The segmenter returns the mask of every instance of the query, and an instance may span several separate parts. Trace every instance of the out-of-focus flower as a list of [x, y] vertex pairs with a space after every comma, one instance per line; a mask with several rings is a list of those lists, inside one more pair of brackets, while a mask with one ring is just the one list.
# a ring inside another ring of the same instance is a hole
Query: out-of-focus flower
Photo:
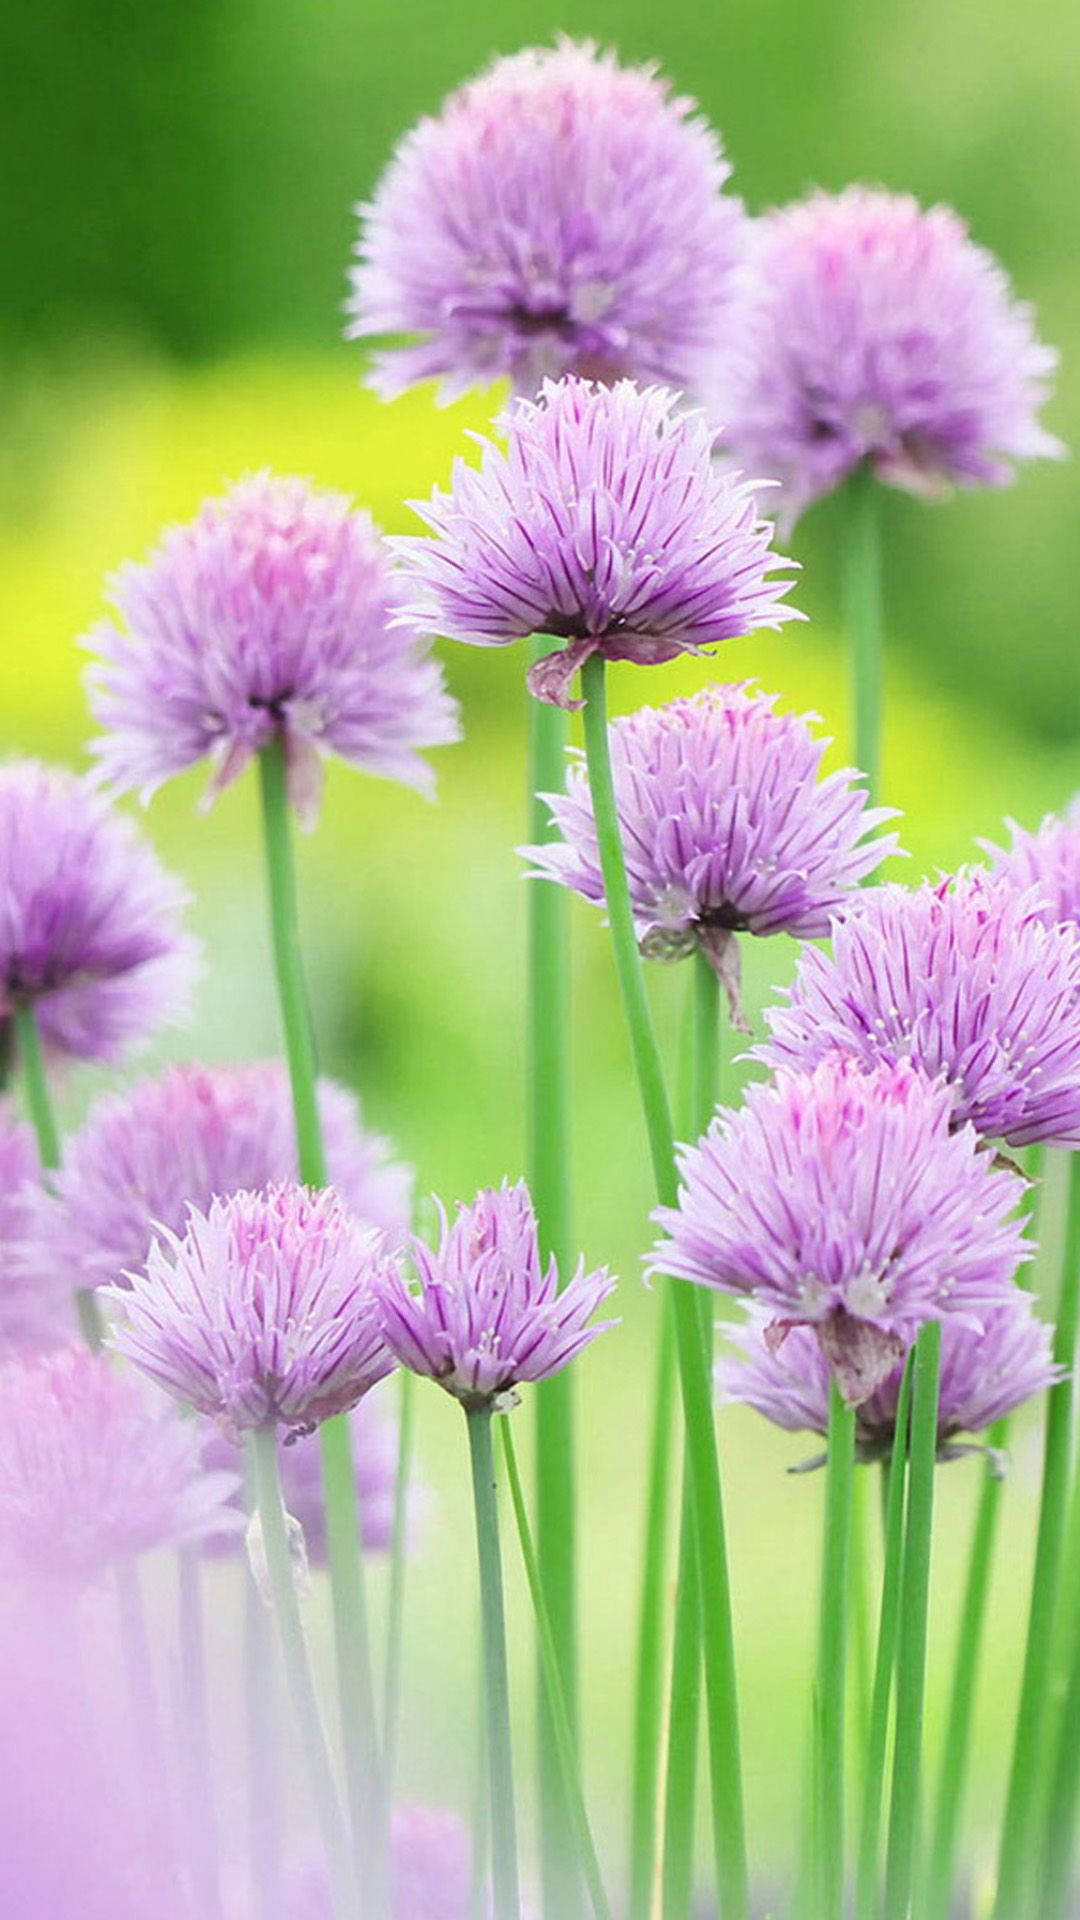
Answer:
[[30, 1271], [25, 1258], [25, 1245], [41, 1192], [38, 1150], [32, 1128], [17, 1119], [8, 1100], [0, 1096], [0, 1362], [16, 1354], [56, 1345], [75, 1336], [71, 1283], [54, 1265], [46, 1272]]
[[[983, 1311], [978, 1328], [944, 1314], [942, 1321], [941, 1367], [939, 1401], [939, 1457], [949, 1457], [958, 1435], [981, 1432], [1062, 1377], [1051, 1356], [1052, 1330], [1036, 1316], [1030, 1295], [1016, 1286], [997, 1307]], [[769, 1311], [751, 1302], [744, 1325], [724, 1325], [724, 1337], [737, 1351], [718, 1360], [714, 1376], [720, 1401], [747, 1403], [783, 1429], [827, 1434], [829, 1413], [829, 1364], [811, 1327], [793, 1326], [779, 1343], [771, 1337]], [[891, 1453], [903, 1367], [899, 1365], [857, 1409], [856, 1444], [863, 1459], [885, 1458]]]
[[[156, 1229], [184, 1233], [189, 1206], [206, 1210], [214, 1198], [298, 1177], [295, 1125], [287, 1074], [277, 1062], [228, 1068], [177, 1066], [126, 1091], [101, 1096], [82, 1127], [66, 1143], [64, 1166], [54, 1178], [52, 1194], [38, 1193], [26, 1228], [21, 1263], [29, 1279], [63, 1277], [66, 1289], [125, 1283], [124, 1275], [143, 1267]], [[390, 1159], [388, 1142], [363, 1127], [356, 1098], [332, 1081], [321, 1080], [318, 1095], [330, 1181], [342, 1201], [367, 1225], [378, 1227], [394, 1239], [404, 1237], [410, 1212], [412, 1171]]]
[[498, 62], [447, 100], [438, 118], [426, 118], [402, 140], [371, 204], [358, 207], [361, 230], [348, 305], [351, 337], [409, 333], [418, 339], [375, 356], [370, 383], [388, 396], [421, 379], [440, 377], [446, 398], [506, 374], [521, 392], [535, 392], [541, 378], [571, 372], [601, 378], [629, 377], [693, 390], [723, 340], [732, 269], [742, 256], [748, 224], [740, 201], [722, 191], [731, 173], [717, 135], [652, 68], [624, 68], [591, 45], [562, 40], [553, 48], [531, 48]]
[[102, 773], [111, 787], [148, 797], [169, 778], [206, 759], [213, 765], [208, 801], [240, 773], [250, 758], [276, 738], [284, 743], [291, 798], [304, 824], [312, 824], [319, 809], [323, 759], [332, 753], [356, 766], [430, 792], [433, 774], [419, 750], [458, 739], [458, 714], [425, 638], [403, 617], [399, 585], [385, 544], [368, 516], [340, 494], [264, 472], [242, 479], [222, 498], [207, 500], [192, 523], [169, 529], [145, 562], [123, 566], [109, 584], [117, 621], [100, 622], [85, 643], [98, 655], [88, 674], [91, 708], [104, 733], [93, 745]]
[[1011, 480], [1015, 461], [1062, 453], [1061, 444], [1038, 423], [1058, 356], [1038, 341], [1031, 307], [1016, 300], [999, 261], [972, 240], [959, 215], [942, 205], [924, 211], [913, 198], [852, 185], [836, 196], [818, 192], [757, 222], [751, 260], [729, 314], [714, 405], [727, 442], [740, 462], [782, 481], [781, 507], [787, 523], [865, 460], [885, 482], [925, 495], [938, 495], [952, 486], [1001, 485]]
[[197, 1427], [144, 1384], [120, 1372], [109, 1360], [76, 1346], [8, 1363], [0, 1370], [0, 1567], [7, 1578], [52, 1579], [75, 1583], [95, 1578], [110, 1565], [156, 1547], [198, 1541], [235, 1524], [228, 1505], [239, 1484], [235, 1472], [207, 1471], [202, 1460], [203, 1439]]
[[1080, 1147], [1080, 933], [1069, 926], [1046, 923], [1039, 894], [1020, 891], [1007, 880], [975, 871], [910, 890], [891, 884], [867, 891], [835, 922], [831, 955], [815, 948], [804, 948], [786, 1005], [766, 1011], [772, 1037], [754, 1052], [770, 1066], [808, 1066], [839, 1049], [865, 1064], [913, 1059], [929, 1076], [943, 1076], [951, 1089], [956, 1122], [970, 1121], [982, 1136], [1018, 1147], [1037, 1141]]
[[627, 380], [608, 387], [569, 379], [543, 382], [538, 401], [517, 400], [501, 418], [506, 448], [485, 441], [479, 470], [457, 461], [449, 494], [438, 490], [416, 509], [436, 538], [404, 537], [394, 542], [412, 576], [411, 611], [416, 619], [450, 638], [476, 645], [497, 647], [538, 633], [569, 644], [539, 660], [528, 677], [534, 695], [559, 705], [573, 705], [568, 691], [574, 673], [594, 653], [651, 665], [799, 615], [782, 603], [791, 582], [770, 577], [790, 564], [771, 551], [771, 529], [759, 516], [753, 489], [719, 472], [712, 459], [712, 434], [703, 416], [678, 411], [674, 394], [655, 387], [642, 391]]
[[234, 1437], [254, 1428], [277, 1426], [287, 1440], [350, 1408], [395, 1365], [381, 1334], [375, 1287], [393, 1271], [380, 1233], [359, 1223], [333, 1191], [281, 1185], [213, 1200], [206, 1213], [190, 1207], [184, 1238], [165, 1230], [154, 1241], [144, 1268], [127, 1276], [129, 1284], [101, 1290], [118, 1315], [113, 1341], [118, 1350], [176, 1398], [218, 1419], [225, 1433]]
[[1035, 832], [1024, 830], [1015, 821], [1007, 821], [1013, 843], [1006, 849], [985, 841], [981, 843], [990, 856], [993, 873], [1012, 882], [1021, 892], [1040, 896], [1045, 918], [1051, 923], [1068, 923], [1080, 930], [1080, 796], [1076, 797], [1062, 815], [1048, 814]]
[[[392, 1920], [468, 1920], [472, 1910], [472, 1847], [468, 1830], [457, 1816], [447, 1811], [412, 1805], [395, 1807], [391, 1817], [390, 1850]], [[323, 1864], [314, 1862], [294, 1871], [288, 1885], [286, 1912], [287, 1920], [334, 1920], [329, 1888]]]
[[554, 1260], [543, 1270], [532, 1203], [524, 1182], [482, 1191], [470, 1206], [461, 1205], [452, 1224], [444, 1218], [440, 1246], [433, 1252], [417, 1240], [413, 1250], [421, 1291], [414, 1293], [400, 1270], [389, 1268], [376, 1283], [386, 1341], [402, 1364], [440, 1384], [468, 1408], [510, 1402], [516, 1384], [541, 1380], [559, 1371], [612, 1322], [587, 1324], [616, 1283], [605, 1268], [586, 1273], [583, 1259], [561, 1292]]
[[[818, 778], [826, 744], [810, 730], [814, 715], [777, 715], [775, 698], [745, 686], [712, 686], [660, 709], [643, 708], [609, 727], [613, 778], [638, 940], [648, 957], [680, 958], [700, 947], [737, 997], [739, 932], [817, 937], [827, 933], [831, 914], [896, 845], [896, 834], [868, 839], [892, 814], [870, 806], [851, 769]], [[534, 875], [557, 881], [602, 906], [605, 894], [588, 779], [581, 757], [573, 755], [564, 794], [546, 795], [561, 840], [525, 848]]]
[[992, 1162], [970, 1125], [956, 1131], [950, 1089], [927, 1079], [908, 1063], [863, 1071], [854, 1061], [834, 1054], [808, 1073], [779, 1072], [774, 1082], [752, 1085], [739, 1112], [720, 1110], [701, 1141], [679, 1152], [679, 1203], [654, 1215], [668, 1234], [649, 1257], [649, 1268], [727, 1292], [750, 1295], [771, 1314], [769, 1338], [778, 1344], [793, 1326], [810, 1326], [851, 1405], [861, 1404], [887, 1378], [926, 1320], [950, 1314], [981, 1325], [982, 1315], [998, 1306], [1031, 1248], [1013, 1212], [1025, 1186], [1020, 1176]]
[[7, 1025], [19, 1003], [32, 1004], [44, 1042], [59, 1052], [80, 1059], [112, 1061], [187, 1012], [197, 953], [196, 942], [181, 929], [187, 891], [163, 866], [131, 821], [109, 808], [84, 779], [67, 770], [21, 759], [0, 765], [0, 1028]]

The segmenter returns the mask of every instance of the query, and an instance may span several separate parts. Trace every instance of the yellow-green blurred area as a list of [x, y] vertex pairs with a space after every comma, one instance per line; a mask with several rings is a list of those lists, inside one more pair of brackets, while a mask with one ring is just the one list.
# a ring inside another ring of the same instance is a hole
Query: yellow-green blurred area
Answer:
[[[566, 27], [659, 59], [720, 124], [752, 206], [859, 175], [955, 202], [1005, 260], [1066, 358], [1048, 423], [1068, 441], [1080, 427], [1080, 272], [1070, 200], [1080, 158], [1076, 14], [1058, 0], [1021, 20], [1005, 0], [899, 4], [615, 5], [461, 5], [213, 0], [181, 7], [13, 4], [1, 139], [11, 146], [3, 206], [4, 431], [0, 439], [0, 745], [79, 761], [88, 732], [77, 640], [103, 612], [103, 576], [229, 478], [265, 464], [347, 489], [395, 531], [501, 400], [497, 392], [442, 411], [427, 390], [386, 408], [362, 391], [360, 356], [337, 339], [352, 201], [369, 190], [397, 131], [490, 53]], [[442, 650], [466, 719], [464, 744], [440, 753], [437, 803], [334, 767], [318, 832], [300, 847], [306, 948], [322, 1057], [418, 1167], [421, 1186], [453, 1199], [523, 1167], [524, 831], [524, 661], [521, 650]], [[884, 786], [910, 857], [890, 870], [910, 878], [967, 859], [1008, 813], [1030, 825], [1080, 785], [1080, 658], [1075, 623], [1076, 483], [1072, 468], [1046, 465], [1007, 490], [929, 508], [893, 495], [884, 500], [889, 638]], [[574, 1166], [579, 1243], [621, 1273], [620, 1324], [578, 1366], [585, 1699], [589, 1776], [605, 1853], [622, 1867], [644, 1453], [659, 1303], [639, 1281], [651, 1202], [647, 1164], [601, 916], [574, 901]], [[737, 1411], [720, 1415], [731, 1536], [752, 1837], [758, 1860], [782, 1870], [794, 1847], [807, 1719], [822, 1487], [785, 1471], [815, 1449]], [[474, 1727], [473, 1578], [461, 1414], [433, 1389], [419, 1392], [421, 1469], [438, 1496], [409, 1579], [403, 1784], [413, 1796], [468, 1798], [461, 1756]], [[250, 781], [200, 815], [195, 775], [162, 793], [147, 818], [162, 855], [189, 878], [209, 961], [194, 1029], [169, 1039], [167, 1052], [223, 1060], [266, 1054], [277, 1045]], [[794, 536], [807, 626], [728, 645], [720, 659], [612, 674], [615, 705], [665, 700], [714, 676], [749, 677], [823, 716], [836, 765], [848, 757], [849, 710], [836, 610], [839, 515], [827, 503]], [[1039, 1438], [1030, 1420], [1016, 1434], [977, 1736], [972, 1828], [982, 1858], [995, 1821], [1019, 1660]], [[936, 1733], [979, 1462], [943, 1471], [935, 1569], [931, 1735]], [[522, 1768], [531, 1768], [531, 1659], [527, 1603], [509, 1548]], [[746, 941], [747, 1005], [759, 1033], [761, 1004], [792, 970], [789, 944]], [[677, 966], [650, 975], [664, 1042], [673, 1060], [687, 978]], [[78, 1117], [91, 1087], [75, 1078], [63, 1090], [67, 1115]], [[873, 1539], [877, 1488], [866, 1475], [867, 1538]], [[532, 1421], [527, 1404], [514, 1418], [527, 1453]]]

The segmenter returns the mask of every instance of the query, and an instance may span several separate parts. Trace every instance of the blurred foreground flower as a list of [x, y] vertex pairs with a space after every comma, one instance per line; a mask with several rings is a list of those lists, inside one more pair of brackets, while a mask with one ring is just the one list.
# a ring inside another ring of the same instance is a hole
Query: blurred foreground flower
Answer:
[[26, 1240], [42, 1194], [38, 1149], [32, 1128], [17, 1119], [8, 1100], [0, 1096], [0, 1360], [64, 1342], [75, 1334], [70, 1280], [60, 1263], [51, 1263], [46, 1274], [27, 1266]]
[[680, 1201], [654, 1215], [667, 1234], [649, 1257], [649, 1270], [753, 1298], [771, 1314], [769, 1338], [778, 1346], [793, 1327], [810, 1326], [851, 1405], [866, 1401], [894, 1369], [926, 1320], [955, 1314], [974, 1327], [1009, 1294], [1017, 1267], [1032, 1251], [1013, 1212], [1025, 1188], [1021, 1177], [992, 1163], [971, 1126], [955, 1130], [952, 1095], [906, 1063], [864, 1071], [852, 1060], [834, 1054], [808, 1073], [780, 1072], [774, 1082], [751, 1086], [740, 1111], [720, 1110], [703, 1139], [679, 1152]]
[[193, 523], [168, 530], [145, 562], [125, 565], [109, 584], [119, 623], [102, 621], [85, 642], [98, 657], [87, 673], [91, 708], [104, 733], [94, 745], [103, 776], [112, 787], [148, 797], [170, 777], [209, 758], [213, 769], [207, 801], [240, 774], [249, 759], [277, 738], [283, 742], [292, 804], [308, 826], [319, 812], [323, 759], [332, 753], [364, 769], [430, 792], [434, 779], [419, 750], [458, 739], [458, 714], [424, 638], [402, 618], [400, 591], [385, 544], [370, 519], [343, 495], [263, 472], [241, 479], [225, 496], [205, 502]]
[[[448, 1811], [412, 1805], [395, 1807], [391, 1817], [390, 1842], [391, 1920], [468, 1920], [472, 1912], [472, 1846], [469, 1833], [458, 1817]], [[286, 1920], [334, 1920], [326, 1873], [317, 1863], [292, 1874], [286, 1900]]]
[[438, 118], [426, 118], [401, 142], [371, 204], [359, 207], [361, 230], [348, 305], [351, 338], [405, 333], [419, 338], [376, 355], [370, 382], [388, 396], [419, 380], [440, 376], [446, 398], [507, 374], [520, 392], [534, 392], [543, 377], [569, 372], [600, 378], [630, 377], [694, 390], [723, 337], [732, 269], [742, 255], [748, 223], [738, 200], [721, 192], [731, 173], [717, 135], [653, 68], [624, 68], [591, 45], [561, 40], [555, 48], [531, 48], [501, 61], [447, 99]]

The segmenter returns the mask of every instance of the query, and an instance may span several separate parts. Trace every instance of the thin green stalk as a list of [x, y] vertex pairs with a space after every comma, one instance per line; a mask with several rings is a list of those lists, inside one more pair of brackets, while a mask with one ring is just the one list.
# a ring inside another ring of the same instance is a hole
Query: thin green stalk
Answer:
[[882, 725], [883, 627], [879, 501], [880, 488], [869, 462], [864, 462], [849, 478], [845, 490], [847, 519], [842, 548], [842, 599], [852, 676], [854, 708], [855, 764], [864, 772], [869, 797], [876, 799], [879, 787]]
[[1043, 1734], [1047, 1711], [1054, 1624], [1061, 1569], [1073, 1439], [1078, 1308], [1080, 1304], [1080, 1152], [1070, 1154], [1069, 1205], [1061, 1289], [1053, 1342], [1054, 1359], [1070, 1372], [1048, 1395], [1040, 1508], [1024, 1664], [1001, 1841], [994, 1920], [1019, 1920], [1028, 1868], [1030, 1831], [1044, 1768]]
[[182, 1730], [185, 1756], [187, 1837], [185, 1851], [189, 1866], [194, 1907], [201, 1920], [220, 1920], [222, 1905], [208, 1705], [201, 1557], [196, 1549], [185, 1546], [178, 1553], [178, 1593]]
[[817, 1888], [821, 1920], [842, 1920], [844, 1908], [845, 1813], [844, 1782], [848, 1594], [854, 1466], [855, 1417], [835, 1380], [831, 1381], [830, 1392], [819, 1640], [820, 1761], [819, 1766], [820, 1819]]
[[351, 1920], [357, 1909], [357, 1892], [347, 1831], [323, 1728], [297, 1596], [278, 1469], [276, 1432], [272, 1426], [254, 1430], [249, 1436], [249, 1456], [259, 1518], [268, 1579], [283, 1655], [287, 1682], [303, 1751], [327, 1866], [336, 1920]]
[[[60, 1168], [62, 1156], [61, 1141], [52, 1106], [38, 1024], [32, 1002], [22, 1001], [14, 1005], [12, 1022], [27, 1109], [35, 1132], [42, 1169], [46, 1174]], [[98, 1351], [103, 1343], [105, 1329], [94, 1290], [81, 1288], [75, 1290], [75, 1302], [81, 1334], [92, 1351]]]
[[861, 1764], [865, 1764], [872, 1690], [872, 1665], [870, 1611], [870, 1581], [871, 1551], [867, 1475], [856, 1472], [853, 1485], [850, 1559], [851, 1569], [851, 1620], [850, 1624], [852, 1687], [851, 1724]]
[[907, 1920], [917, 1868], [934, 1486], [937, 1447], [941, 1336], [940, 1322], [928, 1321], [916, 1340], [912, 1400], [911, 1443], [896, 1674], [896, 1728], [884, 1910], [885, 1920]]
[[493, 1920], [521, 1920], [503, 1586], [496, 1485], [491, 1432], [492, 1413], [488, 1404], [467, 1411], [481, 1601], [481, 1634], [483, 1650], [485, 1719], [491, 1826]]
[[383, 1776], [386, 1804], [392, 1804], [400, 1711], [405, 1582], [408, 1544], [408, 1498], [413, 1439], [416, 1377], [407, 1367], [399, 1370], [399, 1419], [398, 1450], [395, 1476], [388, 1602], [388, 1621], [383, 1722]]
[[884, 1534], [883, 1575], [857, 1858], [856, 1891], [856, 1920], [876, 1920], [883, 1786], [896, 1650], [903, 1563], [906, 1470], [913, 1363], [910, 1356], [902, 1376], [897, 1406], [891, 1464], [882, 1478]]
[[560, 1788], [565, 1804], [570, 1812], [581, 1870], [596, 1920], [611, 1920], [611, 1911], [604, 1887], [587, 1812], [577, 1751], [569, 1722], [556, 1646], [529, 1524], [509, 1419], [500, 1422], [503, 1453], [524, 1568], [534, 1609], [543, 1672], [560, 1765]]
[[[973, 1533], [965, 1588], [955, 1645], [951, 1694], [935, 1804], [935, 1815], [923, 1902], [926, 1920], [946, 1920], [951, 1908], [955, 1861], [970, 1753], [972, 1720], [982, 1648], [1002, 1484], [1001, 1465], [993, 1453], [987, 1458]], [[997, 1452], [1006, 1445], [1008, 1422], [1001, 1420], [989, 1431], [988, 1445]]]
[[[748, 1886], [732, 1620], [720, 1477], [713, 1418], [711, 1378], [694, 1290], [681, 1282], [671, 1284], [687, 1444], [691, 1461], [698, 1562], [704, 1615], [710, 1626], [705, 1636], [706, 1685], [711, 1765], [713, 1827], [719, 1901], [726, 1920], [747, 1920]], [[673, 1133], [665, 1083], [652, 1025], [635, 935], [613, 785], [607, 729], [603, 656], [596, 654], [582, 667], [586, 756], [615, 962], [650, 1146], [657, 1193], [662, 1204], [674, 1204], [677, 1194]]]
[[[568, 903], [564, 888], [537, 880], [528, 889], [528, 1172], [543, 1260], [554, 1258], [563, 1282], [570, 1275], [570, 955]], [[574, 1369], [566, 1369], [538, 1387], [535, 1398], [537, 1542], [541, 1575], [559, 1662], [573, 1744], [579, 1738], [574, 1410]], [[541, 1667], [537, 1674], [541, 1853], [545, 1908], [569, 1920], [581, 1912], [582, 1890], [562, 1787], [556, 1734], [551, 1719]], [[542, 795], [563, 788], [568, 718], [559, 708], [529, 697], [529, 841], [538, 845], [556, 834]], [[549, 637], [535, 637], [534, 658], [551, 650]]]
[[[245, 1555], [243, 1564], [244, 1586], [245, 1644], [244, 1663], [247, 1826], [253, 1916], [258, 1920], [282, 1920], [284, 1814], [278, 1718], [278, 1677], [274, 1661], [267, 1609]], [[254, 1488], [250, 1488], [250, 1503], [254, 1505]]]
[[317, 1057], [303, 968], [293, 845], [283, 741], [277, 737], [258, 754], [264, 845], [269, 897], [271, 938], [296, 1129], [300, 1180], [311, 1187], [325, 1187], [328, 1178], [317, 1094]]
[[631, 1804], [631, 1848], [628, 1920], [648, 1920], [652, 1905], [657, 1845], [657, 1796], [660, 1764], [663, 1691], [663, 1631], [665, 1608], [665, 1564], [671, 1489], [671, 1461], [676, 1375], [676, 1358], [673, 1302], [666, 1294], [661, 1303], [649, 1457], [635, 1686]]

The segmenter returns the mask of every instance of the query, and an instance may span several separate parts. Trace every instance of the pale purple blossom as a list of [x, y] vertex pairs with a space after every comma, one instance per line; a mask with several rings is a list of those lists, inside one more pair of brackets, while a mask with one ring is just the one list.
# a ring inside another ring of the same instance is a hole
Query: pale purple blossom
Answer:
[[24, 1250], [41, 1194], [39, 1155], [33, 1129], [17, 1118], [7, 1097], [0, 1097], [0, 1360], [63, 1343], [75, 1336], [71, 1281], [51, 1264], [47, 1273], [29, 1269]]
[[860, 1404], [886, 1379], [925, 1321], [949, 1313], [978, 1326], [983, 1313], [998, 1306], [1031, 1249], [1013, 1212], [1024, 1191], [1024, 1180], [986, 1155], [972, 1126], [955, 1127], [951, 1092], [907, 1063], [864, 1070], [847, 1057], [832, 1055], [807, 1073], [780, 1071], [774, 1081], [751, 1086], [740, 1111], [719, 1110], [703, 1139], [679, 1150], [679, 1203], [654, 1215], [667, 1234], [649, 1257], [650, 1270], [755, 1299], [771, 1316], [770, 1339], [780, 1342], [791, 1327], [810, 1326], [851, 1404]]
[[446, 399], [506, 374], [520, 392], [534, 392], [543, 377], [572, 372], [601, 378], [629, 377], [691, 390], [702, 381], [725, 332], [725, 305], [749, 227], [740, 201], [723, 191], [731, 173], [718, 136], [652, 67], [622, 68], [612, 54], [563, 39], [553, 48], [531, 48], [499, 61], [447, 99], [437, 117], [426, 117], [401, 141], [371, 203], [358, 207], [361, 227], [348, 307], [350, 337], [410, 334], [415, 339], [374, 356], [370, 383], [387, 397], [422, 379], [440, 378]]
[[192, 1206], [183, 1238], [165, 1229], [154, 1241], [144, 1268], [127, 1276], [129, 1284], [101, 1290], [118, 1316], [113, 1341], [117, 1350], [176, 1398], [217, 1419], [224, 1432], [234, 1438], [252, 1429], [276, 1426], [288, 1440], [349, 1409], [395, 1365], [382, 1337], [375, 1289], [393, 1270], [380, 1233], [359, 1223], [331, 1189], [316, 1191], [287, 1184], [213, 1200], [205, 1214]]
[[769, 1065], [809, 1066], [839, 1048], [865, 1065], [913, 1059], [930, 1076], [944, 1076], [953, 1096], [956, 1122], [970, 1121], [983, 1137], [1019, 1147], [1035, 1142], [1080, 1147], [1080, 933], [1070, 925], [1047, 924], [1039, 894], [1020, 891], [1006, 879], [974, 871], [909, 889], [890, 884], [869, 890], [835, 921], [831, 955], [815, 948], [803, 949], [787, 1004], [766, 1011], [772, 1037], [754, 1052]]
[[385, 1339], [401, 1364], [436, 1381], [468, 1408], [510, 1402], [516, 1385], [545, 1379], [560, 1370], [612, 1322], [588, 1324], [616, 1283], [605, 1268], [586, 1273], [583, 1259], [561, 1292], [555, 1260], [542, 1266], [534, 1209], [524, 1182], [481, 1191], [471, 1205], [461, 1205], [452, 1223], [443, 1214], [441, 1240], [434, 1252], [417, 1240], [413, 1250], [420, 1291], [414, 1291], [400, 1270], [391, 1268], [376, 1282]]
[[[609, 731], [613, 778], [638, 942], [647, 957], [680, 958], [701, 947], [730, 989], [737, 1014], [738, 932], [816, 937], [827, 934], [831, 915], [855, 887], [896, 847], [896, 834], [870, 838], [892, 815], [889, 809], [870, 808], [856, 772], [847, 768], [820, 778], [822, 756], [829, 742], [813, 735], [814, 715], [776, 714], [774, 696], [743, 686], [711, 686], [659, 709], [643, 708], [611, 723]], [[522, 849], [534, 875], [561, 883], [601, 906], [605, 893], [588, 778], [581, 755], [573, 754], [564, 794], [545, 795], [559, 839]]]
[[143, 1382], [118, 1370], [109, 1359], [73, 1345], [31, 1358], [11, 1360], [0, 1371], [0, 1569], [7, 1578], [83, 1581], [95, 1579], [111, 1565], [157, 1547], [193, 1543], [242, 1521], [228, 1506], [239, 1482], [235, 1472], [206, 1470], [202, 1458], [203, 1439], [198, 1427]]
[[110, 1062], [151, 1038], [163, 1024], [183, 1018], [188, 1010], [198, 947], [181, 925], [189, 894], [161, 865], [154, 851], [130, 820], [110, 808], [85, 780], [69, 770], [26, 759], [0, 764], [0, 1029], [7, 1026], [20, 1003], [32, 1006], [45, 1044], [60, 1054]]
[[1080, 796], [1075, 797], [1063, 813], [1046, 815], [1036, 832], [1026, 830], [1010, 819], [1011, 846], [1005, 849], [985, 841], [981, 843], [990, 857], [992, 871], [1026, 893], [1039, 895], [1047, 922], [1069, 924], [1080, 930]]
[[1058, 356], [1038, 340], [1032, 307], [1016, 300], [1000, 262], [972, 240], [961, 217], [944, 205], [925, 210], [911, 197], [852, 185], [835, 196], [820, 192], [756, 221], [750, 260], [731, 308], [714, 397], [716, 416], [738, 463], [781, 480], [780, 509], [787, 524], [865, 460], [886, 483], [934, 497], [955, 486], [1002, 485], [1012, 480], [1015, 462], [1062, 453], [1061, 445], [1038, 421]]
[[332, 753], [356, 766], [430, 792], [434, 777], [420, 750], [459, 738], [458, 714], [425, 638], [403, 615], [399, 582], [385, 543], [369, 517], [343, 495], [262, 471], [240, 480], [221, 498], [208, 499], [190, 524], [169, 528], [145, 562], [125, 565], [109, 582], [116, 619], [101, 621], [85, 642], [97, 656], [87, 675], [91, 708], [104, 733], [93, 743], [102, 775], [117, 791], [138, 790], [145, 801], [166, 780], [205, 760], [212, 767], [208, 801], [239, 774], [252, 756], [278, 738], [284, 745], [291, 798], [304, 824], [312, 824], [319, 808], [323, 760]]
[[[958, 1435], [980, 1433], [1056, 1382], [1062, 1375], [1051, 1354], [1052, 1329], [1037, 1317], [1031, 1296], [1015, 1286], [997, 1307], [983, 1311], [977, 1327], [947, 1314], [942, 1317], [938, 1433], [939, 1457], [951, 1457]], [[719, 1401], [749, 1404], [781, 1429], [827, 1434], [829, 1415], [829, 1364], [812, 1328], [793, 1326], [779, 1343], [771, 1337], [769, 1310], [750, 1302], [743, 1325], [723, 1325], [724, 1338], [736, 1351], [718, 1360], [714, 1375]], [[903, 1367], [900, 1363], [857, 1409], [856, 1439], [860, 1457], [870, 1460], [891, 1454]]]
[[450, 638], [479, 646], [501, 646], [537, 633], [568, 644], [538, 661], [528, 677], [534, 695], [557, 704], [570, 706], [569, 682], [593, 653], [643, 664], [661, 663], [761, 627], [775, 627], [798, 615], [782, 602], [791, 582], [770, 577], [791, 564], [771, 551], [771, 528], [760, 517], [754, 489], [720, 472], [712, 459], [713, 435], [703, 415], [679, 411], [673, 393], [621, 381], [609, 387], [569, 378], [543, 382], [537, 401], [516, 400], [500, 419], [506, 446], [484, 441], [479, 469], [457, 460], [449, 493], [436, 489], [429, 503], [413, 505], [436, 538], [406, 537], [393, 542], [412, 576], [411, 611], [417, 620]]
[[[30, 1277], [64, 1275], [67, 1288], [125, 1284], [124, 1275], [143, 1267], [156, 1229], [184, 1233], [189, 1206], [205, 1211], [215, 1198], [299, 1178], [295, 1125], [288, 1075], [278, 1062], [230, 1067], [176, 1066], [123, 1092], [104, 1094], [66, 1144], [64, 1165], [54, 1178], [52, 1193], [39, 1192], [26, 1230], [21, 1265]], [[411, 1208], [412, 1170], [392, 1160], [388, 1141], [365, 1128], [355, 1096], [324, 1078], [318, 1084], [318, 1104], [325, 1142], [329, 1183], [358, 1218], [399, 1240], [405, 1235]]]

